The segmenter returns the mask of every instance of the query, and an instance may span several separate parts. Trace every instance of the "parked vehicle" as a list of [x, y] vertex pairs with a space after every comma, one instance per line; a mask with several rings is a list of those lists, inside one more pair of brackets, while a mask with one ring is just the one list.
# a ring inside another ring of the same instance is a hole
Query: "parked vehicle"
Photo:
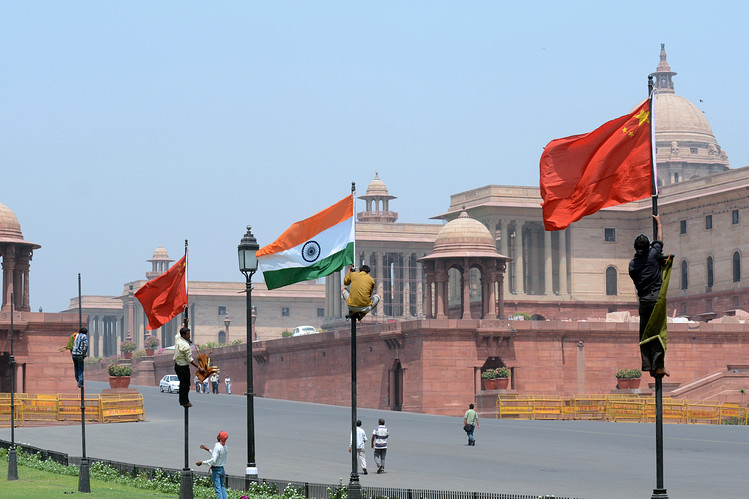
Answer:
[[297, 337], [295, 336], [300, 336], [312, 334], [315, 334], [319, 332], [314, 327], [310, 326], [297, 326], [293, 331], [293, 332], [292, 336]]
[[179, 381], [177, 375], [166, 375], [160, 380], [159, 387], [161, 392], [175, 393], [179, 393]]

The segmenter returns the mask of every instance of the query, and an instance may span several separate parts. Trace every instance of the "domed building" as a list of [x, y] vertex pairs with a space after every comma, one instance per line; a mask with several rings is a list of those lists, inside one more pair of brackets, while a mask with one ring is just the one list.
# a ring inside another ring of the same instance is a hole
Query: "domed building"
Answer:
[[727, 155], [719, 145], [703, 112], [693, 103], [675, 93], [673, 78], [677, 73], [673, 72], [668, 64], [665, 44], [661, 44], [660, 60], [656, 70], [652, 75], [656, 89], [653, 114], [656, 142], [656, 158], [659, 186], [668, 185], [729, 170], [729, 163]]

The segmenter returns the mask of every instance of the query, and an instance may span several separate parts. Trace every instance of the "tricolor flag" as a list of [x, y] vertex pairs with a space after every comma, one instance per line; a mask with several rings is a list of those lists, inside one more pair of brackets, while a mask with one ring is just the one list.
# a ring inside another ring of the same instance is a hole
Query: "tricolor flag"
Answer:
[[353, 264], [355, 232], [353, 212], [354, 208], [354, 197], [353, 193], [337, 203], [306, 219], [295, 223], [274, 242], [262, 248], [257, 252], [258, 262], [262, 268], [264, 278], [268, 289], [274, 289], [298, 282], [320, 278], [342, 269], [346, 265]]
[[589, 133], [552, 140], [545, 148], [540, 161], [540, 185], [544, 223], [547, 231], [564, 229], [571, 223], [604, 208], [642, 199], [650, 196], [653, 191], [653, 167], [651, 159], [651, 125], [649, 100], [644, 100], [633, 112], [608, 122]]
[[167, 272], [149, 281], [136, 292], [134, 296], [139, 300], [149, 321], [146, 330], [152, 330], [157, 329], [181, 313], [188, 304], [188, 297], [186, 283], [186, 255], [179, 259]]

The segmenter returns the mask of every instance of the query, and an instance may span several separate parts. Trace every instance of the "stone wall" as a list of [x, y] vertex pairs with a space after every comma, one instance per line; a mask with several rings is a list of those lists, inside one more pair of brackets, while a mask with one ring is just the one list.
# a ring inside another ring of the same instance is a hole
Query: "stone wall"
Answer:
[[[615, 322], [448, 320], [423, 320], [378, 324], [357, 323], [357, 399], [360, 407], [400, 410], [433, 414], [460, 415], [481, 390], [480, 372], [484, 365], [506, 365], [513, 370], [510, 393], [565, 396], [584, 393], [610, 393], [616, 389], [615, 373], [620, 369], [640, 367], [637, 323]], [[292, 338], [254, 342], [253, 347], [254, 390], [257, 396], [339, 405], [350, 405], [350, 332], [348, 324], [331, 332]], [[749, 354], [749, 324], [670, 324], [667, 364], [671, 372], [667, 387], [672, 390], [714, 373], [726, 370], [728, 364], [745, 364]], [[214, 351], [211, 362], [220, 367], [222, 384], [226, 374], [232, 377], [232, 392], [239, 396], [246, 391], [245, 345], [235, 345]], [[153, 357], [154, 382], [174, 370], [171, 355], [164, 354]], [[649, 378], [646, 373], [640, 391], [647, 392]], [[137, 358], [134, 363], [135, 371], [143, 360]], [[724, 389], [720, 400], [728, 400]], [[734, 401], [739, 402], [738, 391]]]

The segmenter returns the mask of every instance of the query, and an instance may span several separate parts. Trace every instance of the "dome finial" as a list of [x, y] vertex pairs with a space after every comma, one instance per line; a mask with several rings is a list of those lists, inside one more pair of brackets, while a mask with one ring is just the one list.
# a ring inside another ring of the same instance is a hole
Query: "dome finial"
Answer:
[[667, 56], [665, 48], [665, 43], [661, 43], [661, 48], [659, 56], [659, 62], [656, 69], [656, 72], [651, 74], [655, 79], [655, 85], [659, 92], [664, 93], [675, 93], [674, 88], [673, 77], [678, 73], [672, 72], [667, 60]]

